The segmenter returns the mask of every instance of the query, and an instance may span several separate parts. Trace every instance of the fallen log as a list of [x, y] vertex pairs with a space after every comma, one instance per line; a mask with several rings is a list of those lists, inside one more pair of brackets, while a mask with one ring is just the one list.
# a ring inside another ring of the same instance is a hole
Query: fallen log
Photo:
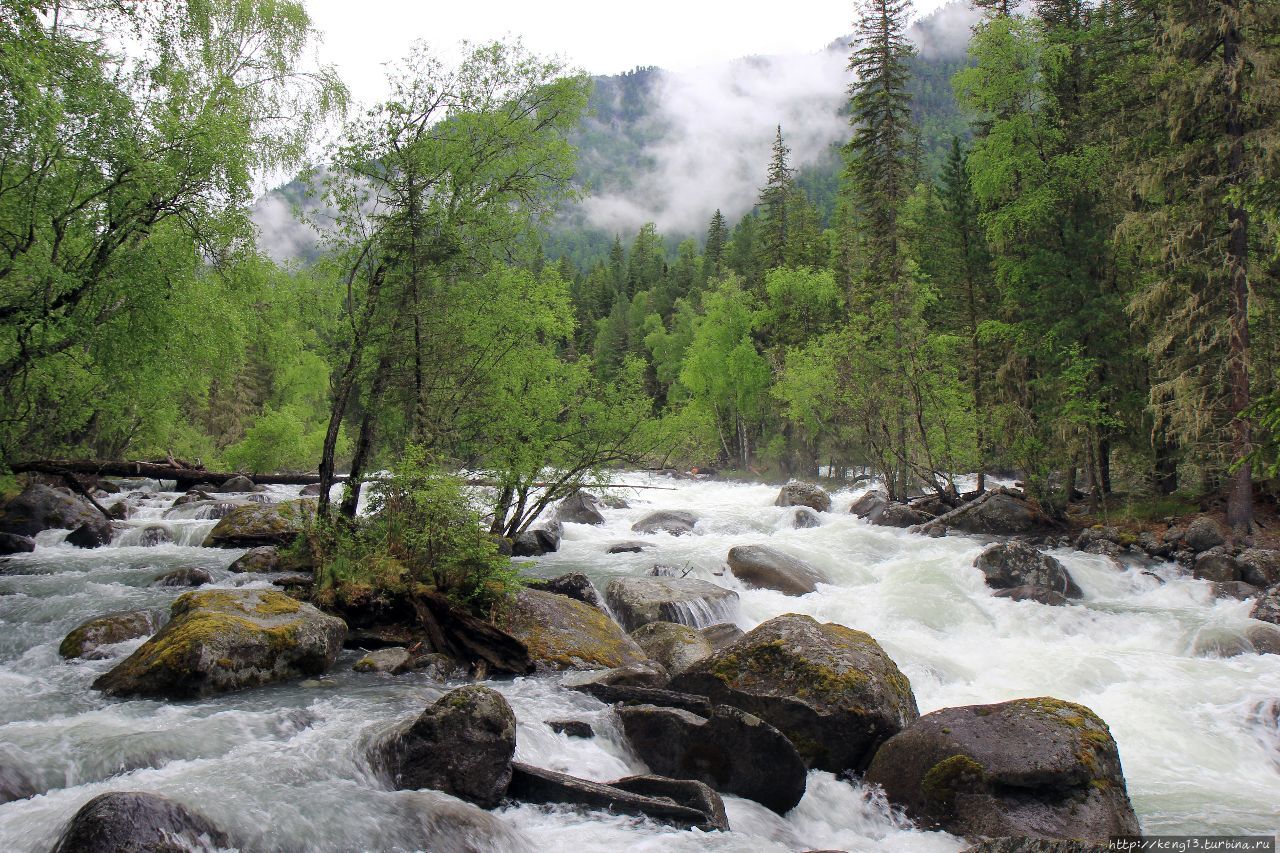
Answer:
[[[176, 481], [180, 491], [200, 483], [220, 484], [233, 477], [238, 476], [238, 472], [213, 472], [197, 467], [178, 467], [165, 463], [91, 460], [36, 460], [13, 464], [10, 469], [15, 473], [40, 473], [61, 476], [68, 473], [104, 477], [145, 477], [151, 479]], [[249, 475], [255, 484], [270, 485], [306, 485], [320, 483], [318, 474], [255, 474]]]

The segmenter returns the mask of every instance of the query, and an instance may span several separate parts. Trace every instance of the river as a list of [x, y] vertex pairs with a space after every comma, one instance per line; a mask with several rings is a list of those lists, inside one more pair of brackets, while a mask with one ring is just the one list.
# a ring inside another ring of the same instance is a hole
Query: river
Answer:
[[[417, 674], [393, 676], [352, 672], [358, 652], [344, 652], [328, 677], [183, 703], [107, 700], [89, 686], [142, 641], [119, 644], [109, 660], [63, 662], [56, 650], [65, 634], [86, 618], [116, 610], [166, 606], [183, 590], [148, 586], [157, 575], [178, 567], [204, 567], [218, 586], [268, 586], [262, 578], [227, 571], [239, 551], [196, 547], [214, 523], [193, 510], [168, 510], [175, 496], [148, 483], [127, 529], [108, 547], [85, 552], [60, 542], [66, 532], [42, 532], [35, 552], [0, 561], [0, 767], [18, 768], [48, 793], [0, 805], [0, 851], [49, 851], [69, 817], [91, 797], [109, 790], [155, 790], [195, 808], [253, 851], [695, 851], [847, 850], [951, 853], [967, 846], [952, 835], [915, 830], [874, 791], [819, 771], [810, 772], [806, 797], [785, 819], [745, 799], [725, 797], [732, 832], [680, 831], [638, 818], [518, 804], [485, 812], [434, 792], [385, 791], [367, 762], [368, 745], [392, 724], [416, 714], [448, 688]], [[972, 562], [985, 543], [965, 536], [932, 539], [871, 525], [846, 513], [857, 492], [841, 491], [818, 528], [792, 529], [790, 509], [773, 507], [777, 486], [678, 481], [631, 474], [625, 482], [670, 488], [618, 491], [631, 508], [605, 511], [604, 526], [566, 525], [561, 551], [530, 562], [543, 577], [581, 570], [602, 587], [615, 575], [642, 574], [658, 562], [739, 591], [743, 630], [781, 613], [796, 612], [858, 628], [874, 636], [910, 679], [922, 713], [951, 706], [1047, 695], [1085, 704], [1107, 721], [1118, 743], [1134, 807], [1147, 834], [1274, 834], [1280, 829], [1280, 656], [1250, 654], [1221, 659], [1211, 651], [1247, 629], [1250, 603], [1212, 599], [1208, 583], [1187, 578], [1173, 564], [1119, 567], [1105, 556], [1055, 550], [1085, 593], [1082, 604], [1058, 608], [992, 597]], [[508, 698], [519, 720], [517, 760], [604, 781], [646, 770], [628, 750], [606, 705], [561, 687], [557, 676], [490, 682]], [[801, 599], [742, 587], [723, 566], [731, 545], [768, 543], [824, 569], [834, 582]], [[629, 525], [654, 509], [689, 509], [701, 517], [693, 535], [644, 537], [655, 546], [639, 554], [605, 555], [608, 544], [638, 538]], [[564, 718], [590, 721], [597, 737], [575, 739], [552, 732], [543, 721]], [[142, 528], [162, 524], [175, 542], [141, 548]], [[296, 497], [297, 488], [271, 487], [271, 499]]]

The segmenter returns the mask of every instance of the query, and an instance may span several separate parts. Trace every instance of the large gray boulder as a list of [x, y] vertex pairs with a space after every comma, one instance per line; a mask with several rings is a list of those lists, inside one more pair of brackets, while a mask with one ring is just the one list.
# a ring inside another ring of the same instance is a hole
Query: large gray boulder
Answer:
[[987, 492], [982, 496], [923, 525], [923, 533], [933, 527], [944, 528], [962, 533], [1008, 536], [1043, 533], [1055, 529], [1055, 524], [1041, 509], [1018, 494], [1001, 489]]
[[809, 529], [816, 528], [821, 526], [821, 520], [815, 511], [807, 507], [796, 507], [793, 512], [791, 522], [793, 527], [797, 529]]
[[909, 681], [873, 638], [866, 634], [834, 623], [820, 623], [808, 616], [788, 614], [767, 621], [674, 678], [670, 689], [709, 697], [714, 703], [731, 705], [761, 717], [792, 740], [808, 767], [837, 773], [864, 770], [880, 744], [920, 717]]
[[242, 548], [251, 548], [268, 545], [282, 546], [292, 543], [302, 530], [307, 519], [314, 511], [314, 501], [294, 501], [277, 504], [261, 504], [251, 503], [234, 505], [226, 515], [221, 518], [203, 542], [203, 547]]
[[831, 506], [831, 500], [826, 491], [816, 485], [794, 480], [786, 484], [781, 490], [775, 502], [775, 506], [783, 507], [794, 506], [807, 507], [819, 512], [827, 512]]
[[850, 509], [851, 514], [874, 523], [879, 516], [890, 504], [888, 495], [883, 490], [875, 489], [863, 494], [852, 503]]
[[535, 557], [558, 551], [562, 540], [562, 526], [559, 520], [553, 519], [537, 528], [526, 530], [516, 534], [511, 540], [512, 555], [519, 557]]
[[1182, 542], [1190, 550], [1199, 553], [1224, 544], [1226, 540], [1217, 522], [1207, 516], [1202, 516], [1193, 520], [1187, 527], [1182, 536]]
[[92, 799], [78, 810], [64, 829], [52, 853], [175, 853], [190, 850], [207, 850], [232, 846], [229, 838], [206, 818], [174, 800], [154, 793], [114, 791], [102, 794]]
[[1276, 584], [1265, 590], [1254, 605], [1250, 613], [1251, 618], [1265, 622], [1280, 625], [1280, 584]]
[[560, 501], [556, 508], [554, 517], [561, 522], [591, 525], [600, 525], [605, 523], [605, 519], [600, 510], [602, 505], [599, 499], [587, 492], [579, 490]]
[[683, 828], [697, 828], [707, 831], [728, 829], [727, 821], [722, 817], [723, 803], [717, 811], [713, 805], [705, 811], [697, 805], [711, 798], [704, 796], [694, 797], [687, 786], [664, 785], [662, 795], [651, 795], [631, 789], [657, 787], [651, 784], [620, 781], [619, 786], [591, 781], [517, 762], [513, 764], [513, 773], [508, 793], [512, 799], [523, 802], [578, 805], [617, 814], [638, 815]]
[[155, 632], [163, 622], [162, 613], [150, 610], [136, 610], [111, 613], [89, 619], [79, 625], [66, 635], [59, 647], [59, 656], [69, 659], [101, 659], [108, 655], [99, 651], [101, 647], [147, 636]]
[[35, 550], [35, 540], [29, 537], [11, 533], [0, 533], [0, 556], [6, 556], [21, 553], [29, 553]]
[[39, 483], [31, 483], [17, 496], [0, 507], [0, 532], [32, 537], [46, 529], [60, 529], [75, 530], [86, 524], [99, 525], [105, 522], [103, 515], [94, 508], [92, 504], [65, 488], [57, 488]]
[[539, 671], [606, 669], [647, 661], [643, 651], [608, 614], [595, 607], [565, 596], [533, 589], [522, 589], [497, 617], [497, 625], [525, 644], [531, 657]]
[[1243, 580], [1243, 567], [1231, 554], [1222, 547], [1218, 546], [1201, 552], [1196, 555], [1193, 567], [1193, 576], [1198, 579], [1207, 580], [1219, 583], [1234, 583]]
[[890, 527], [903, 529], [926, 523], [936, 517], [921, 509], [906, 504], [894, 502], [883, 507], [870, 522], [876, 526]]
[[413, 722], [396, 730], [378, 746], [375, 760], [388, 774], [397, 789], [436, 789], [486, 808], [495, 808], [505, 795], [512, 772], [511, 766], [516, 744], [516, 717], [504, 697], [492, 689], [479, 685], [469, 685], [450, 691], [430, 706]]
[[1060, 594], [1068, 598], [1081, 598], [1083, 594], [1063, 565], [1054, 558], [1023, 542], [1013, 541], [991, 545], [975, 559], [974, 564], [984, 575], [987, 586], [998, 591], [1026, 587]]
[[830, 583], [830, 579], [822, 572], [804, 561], [768, 546], [760, 545], [734, 546], [728, 553], [727, 561], [733, 575], [749, 587], [775, 590], [791, 596], [800, 596], [816, 591], [817, 583]]
[[598, 608], [603, 607], [603, 601], [598, 591], [588, 577], [581, 573], [568, 573], [551, 579], [531, 578], [525, 582], [528, 587], [568, 597]]
[[616, 709], [626, 738], [639, 757], [655, 772], [663, 776], [700, 781], [721, 792], [733, 794], [757, 801], [779, 814], [784, 814], [799, 802], [805, 792], [807, 769], [793, 744], [779, 731], [756, 716], [728, 706], [716, 706], [708, 718], [675, 708], [640, 705]]
[[82, 524], [66, 536], [65, 542], [80, 548], [89, 549], [98, 548], [110, 544], [114, 532], [110, 521], [104, 516], [99, 513], [96, 519]]
[[690, 512], [677, 510], [665, 510], [652, 513], [632, 525], [632, 532], [644, 534], [652, 534], [664, 532], [674, 536], [684, 535], [692, 532], [697, 522], [697, 516]]
[[605, 589], [605, 600], [625, 629], [633, 631], [646, 623], [664, 621], [688, 625], [696, 628], [711, 624], [735, 620], [738, 614], [739, 598], [737, 593], [706, 581], [690, 578], [624, 576], [611, 579]]
[[631, 633], [632, 637], [651, 659], [663, 665], [672, 676], [677, 675], [711, 654], [713, 649], [707, 638], [697, 630], [686, 625], [663, 621], [646, 623]]
[[230, 564], [229, 570], [234, 573], [263, 573], [279, 571], [282, 566], [282, 560], [278, 547], [270, 545], [266, 545], [250, 549]]
[[346, 623], [277, 591], [258, 589], [217, 589], [185, 593], [174, 602], [168, 623], [125, 660], [93, 682], [93, 687], [110, 695], [166, 699], [185, 699], [206, 696], [272, 682], [322, 674], [334, 664], [346, 634]]
[[1265, 589], [1280, 582], [1280, 551], [1268, 549], [1252, 548], [1243, 551], [1235, 558], [1240, 567], [1243, 581], [1257, 587]]
[[1127, 792], [1117, 748], [1106, 724], [1086, 707], [1053, 698], [1015, 700], [998, 704], [944, 709], [925, 716], [882, 746], [866, 772], [866, 782], [882, 786], [891, 803], [901, 806], [922, 828], [939, 829], [969, 837], [1021, 837], [1043, 839], [1076, 839], [1105, 843], [1111, 835], [1136, 835], [1140, 829]]
[[626, 777], [609, 782], [610, 787], [645, 796], [670, 799], [680, 805], [695, 809], [707, 815], [708, 820], [704, 828], [725, 831], [730, 829], [722, 798], [711, 787], [699, 781], [687, 779], [673, 779], [657, 775], [647, 774]]

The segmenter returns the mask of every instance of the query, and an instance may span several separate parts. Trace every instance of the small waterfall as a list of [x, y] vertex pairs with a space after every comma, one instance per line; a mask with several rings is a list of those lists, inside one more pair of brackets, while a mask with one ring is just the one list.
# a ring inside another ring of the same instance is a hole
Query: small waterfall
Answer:
[[703, 598], [665, 603], [662, 607], [662, 614], [665, 620], [685, 625], [697, 629], [720, 623], [735, 623], [739, 615], [739, 604], [737, 596], [725, 596], [712, 601]]

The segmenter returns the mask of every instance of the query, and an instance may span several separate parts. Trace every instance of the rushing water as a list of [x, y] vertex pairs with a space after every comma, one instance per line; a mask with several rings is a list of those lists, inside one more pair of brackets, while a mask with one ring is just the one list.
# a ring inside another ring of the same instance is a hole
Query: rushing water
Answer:
[[[638, 818], [525, 804], [483, 812], [439, 793], [387, 791], [367, 763], [368, 746], [383, 730], [418, 712], [447, 688], [416, 674], [392, 676], [351, 672], [357, 653], [345, 651], [329, 677], [184, 703], [107, 700], [89, 685], [141, 642], [121, 643], [110, 660], [63, 662], [56, 653], [61, 637], [85, 618], [116, 610], [166, 606], [181, 590], [148, 586], [158, 574], [180, 567], [204, 567], [220, 586], [267, 585], [263, 579], [230, 574], [226, 567], [242, 552], [195, 547], [215, 523], [201, 507], [168, 510], [175, 496], [149, 485], [132, 499], [139, 507], [110, 547], [85, 552], [61, 543], [64, 532], [41, 533], [36, 552], [0, 562], [0, 767], [18, 768], [49, 793], [0, 806], [0, 851], [47, 851], [70, 816], [88, 799], [109, 789], [164, 792], [201, 811], [252, 851], [432, 850], [437, 851], [749, 851], [823, 849], [951, 853], [966, 846], [951, 835], [915, 831], [872, 791], [822, 772], [811, 772], [805, 799], [784, 819], [749, 801], [726, 796], [731, 833], [680, 831]], [[864, 630], [877, 638], [911, 681], [922, 710], [1048, 694], [1090, 706], [1108, 722], [1118, 742], [1134, 806], [1147, 833], [1275, 833], [1280, 826], [1280, 656], [1212, 657], [1202, 651], [1244, 634], [1249, 603], [1211, 600], [1208, 584], [1184, 577], [1173, 565], [1118, 567], [1106, 557], [1055, 551], [1086, 593], [1082, 605], [1056, 608], [992, 597], [971, 562], [985, 543], [969, 538], [930, 539], [868, 525], [846, 513], [855, 492], [841, 492], [817, 529], [791, 529], [792, 510], [772, 507], [777, 487], [633, 477], [627, 482], [671, 488], [621, 492], [632, 508], [607, 511], [604, 526], [566, 525], [561, 551], [533, 562], [538, 575], [583, 571], [602, 587], [612, 576], [644, 573], [657, 562], [739, 591], [744, 630], [780, 613], [799, 612]], [[493, 683], [517, 712], [519, 761], [606, 781], [646, 769], [629, 751], [606, 705], [543, 677]], [[825, 569], [834, 582], [801, 599], [743, 588], [723, 566], [731, 545], [767, 543]], [[656, 508], [690, 509], [702, 519], [690, 537], [650, 536], [645, 552], [606, 555], [608, 544], [637, 539], [629, 525]], [[586, 719], [598, 734], [586, 740], [555, 734], [544, 720]], [[144, 528], [161, 526], [172, 543], [141, 548]], [[293, 496], [297, 489], [273, 488], [273, 500]]]

